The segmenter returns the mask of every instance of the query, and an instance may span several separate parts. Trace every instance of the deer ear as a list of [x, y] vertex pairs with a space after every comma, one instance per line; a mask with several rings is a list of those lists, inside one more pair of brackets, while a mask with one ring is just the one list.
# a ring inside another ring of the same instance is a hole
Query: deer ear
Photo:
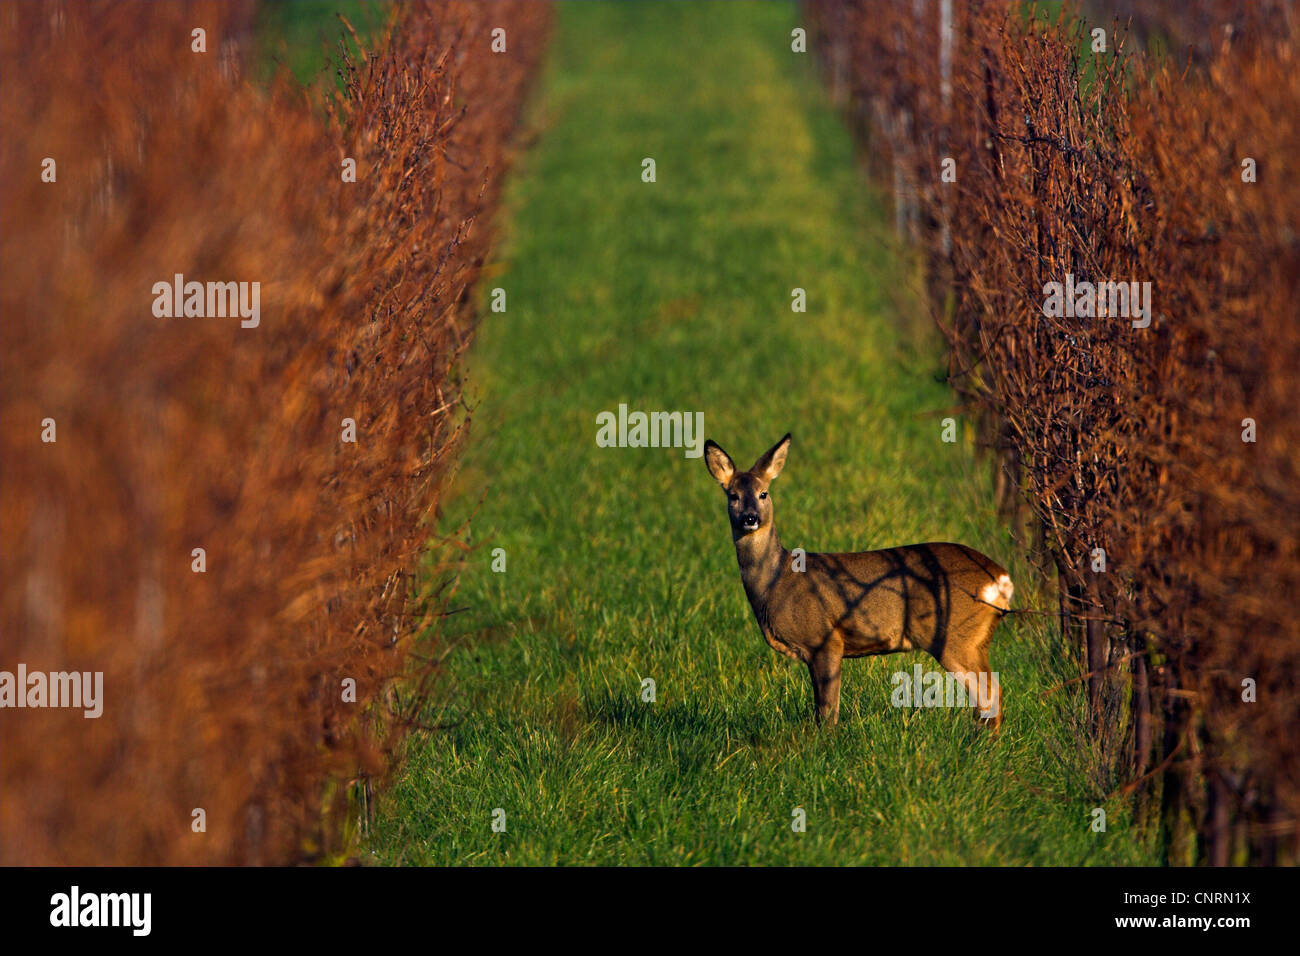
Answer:
[[776, 478], [784, 467], [791, 439], [791, 434], [787, 433], [781, 440], [757, 460], [752, 468], [751, 472], [770, 482]]
[[711, 440], [707, 440], [704, 447], [705, 461], [710, 473], [724, 488], [730, 481], [735, 472], [735, 465], [730, 456], [719, 446]]

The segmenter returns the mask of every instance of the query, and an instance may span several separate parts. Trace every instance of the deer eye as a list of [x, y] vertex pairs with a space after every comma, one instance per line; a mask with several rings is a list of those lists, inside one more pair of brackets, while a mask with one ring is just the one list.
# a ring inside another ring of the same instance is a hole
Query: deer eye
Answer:
[[738, 501], [739, 495], [735, 493], [728, 493], [728, 497], [730, 501]]
[[769, 493], [765, 492], [761, 492], [759, 496], [761, 500], [762, 499], [767, 499]]

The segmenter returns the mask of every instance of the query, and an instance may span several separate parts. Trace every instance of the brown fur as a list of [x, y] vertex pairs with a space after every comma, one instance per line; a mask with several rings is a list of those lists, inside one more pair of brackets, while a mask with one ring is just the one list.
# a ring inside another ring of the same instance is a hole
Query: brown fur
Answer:
[[730, 457], [711, 440], [705, 444], [707, 468], [727, 493], [729, 514], [743, 585], [765, 640], [775, 651], [806, 664], [812, 681], [816, 720], [834, 723], [838, 718], [842, 659], [920, 649], [930, 654], [947, 670], [964, 678], [973, 690], [975, 674], [989, 672], [990, 691], [980, 708], [998, 728], [1002, 719], [1000, 691], [989, 670], [988, 649], [995, 626], [1009, 606], [1010, 582], [1003, 568], [979, 552], [955, 543], [928, 543], [857, 553], [807, 553], [804, 571], [794, 570], [794, 556], [779, 543], [768, 488], [783, 466], [791, 437], [787, 435], [745, 472], [737, 471]]

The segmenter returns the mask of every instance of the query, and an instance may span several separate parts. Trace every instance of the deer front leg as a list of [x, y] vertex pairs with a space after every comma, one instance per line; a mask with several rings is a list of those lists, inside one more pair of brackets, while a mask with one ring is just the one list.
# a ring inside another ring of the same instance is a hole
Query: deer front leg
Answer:
[[808, 666], [813, 690], [815, 719], [819, 724], [824, 723], [834, 725], [838, 719], [840, 696], [840, 681], [842, 656], [838, 649], [824, 647], [816, 652], [808, 662]]

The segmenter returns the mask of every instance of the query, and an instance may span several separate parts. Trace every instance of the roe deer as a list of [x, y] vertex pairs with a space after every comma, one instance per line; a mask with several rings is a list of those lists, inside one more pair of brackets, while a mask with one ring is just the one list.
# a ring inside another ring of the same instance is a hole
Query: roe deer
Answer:
[[930, 543], [857, 553], [806, 553], [800, 571], [777, 537], [769, 486], [784, 467], [791, 438], [788, 433], [747, 471], [739, 471], [728, 454], [710, 439], [704, 446], [706, 466], [727, 494], [729, 518], [743, 585], [765, 641], [777, 652], [806, 664], [811, 677], [816, 721], [835, 723], [839, 714], [841, 659], [923, 649], [962, 682], [980, 714], [998, 729], [1002, 720], [1000, 687], [989, 669], [988, 650], [994, 628], [1009, 607], [1014, 585], [1004, 569], [985, 555], [957, 543]]

